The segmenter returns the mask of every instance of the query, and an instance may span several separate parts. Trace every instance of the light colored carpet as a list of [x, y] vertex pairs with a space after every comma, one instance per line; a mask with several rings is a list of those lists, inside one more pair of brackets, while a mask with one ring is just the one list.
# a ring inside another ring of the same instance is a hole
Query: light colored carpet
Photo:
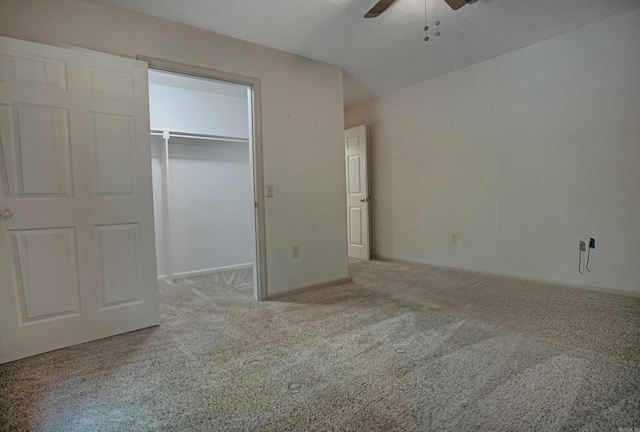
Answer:
[[69, 348], [0, 366], [0, 431], [247, 431], [613, 431], [640, 426], [640, 300], [513, 279], [434, 267], [376, 262], [351, 262], [353, 282], [263, 303], [251, 301], [251, 272], [243, 271], [186, 279], [173, 286], [161, 285], [162, 326]]

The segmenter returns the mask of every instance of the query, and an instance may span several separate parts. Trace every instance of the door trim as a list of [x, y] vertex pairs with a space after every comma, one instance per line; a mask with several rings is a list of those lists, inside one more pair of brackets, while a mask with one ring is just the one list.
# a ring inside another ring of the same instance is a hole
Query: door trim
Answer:
[[266, 259], [265, 206], [262, 137], [261, 110], [261, 80], [258, 78], [212, 69], [137, 54], [137, 59], [147, 63], [149, 68], [161, 70], [246, 85], [252, 89], [252, 96], [251, 105], [253, 109], [253, 116], [252, 135], [254, 197], [255, 203], [255, 248], [257, 284], [256, 299], [260, 301], [266, 301], [268, 296]]

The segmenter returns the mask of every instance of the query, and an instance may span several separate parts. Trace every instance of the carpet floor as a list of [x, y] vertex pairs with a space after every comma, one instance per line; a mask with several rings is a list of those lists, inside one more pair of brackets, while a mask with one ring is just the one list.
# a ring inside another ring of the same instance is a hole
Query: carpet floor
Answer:
[[352, 282], [260, 303], [253, 301], [251, 271], [244, 270], [190, 278], [173, 285], [160, 284], [162, 325], [0, 365], [0, 431], [515, 431], [619, 431], [640, 428], [640, 300], [516, 279], [428, 266], [351, 261]]

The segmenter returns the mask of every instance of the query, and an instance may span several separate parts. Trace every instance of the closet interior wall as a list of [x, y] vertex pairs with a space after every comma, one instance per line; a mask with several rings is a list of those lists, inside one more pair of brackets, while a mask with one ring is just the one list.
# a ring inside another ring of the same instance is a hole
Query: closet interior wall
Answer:
[[153, 179], [158, 277], [167, 280], [230, 269], [251, 268], [255, 260], [254, 208], [251, 154], [248, 137], [249, 128], [248, 95], [246, 87], [155, 71], [150, 71], [150, 107]]

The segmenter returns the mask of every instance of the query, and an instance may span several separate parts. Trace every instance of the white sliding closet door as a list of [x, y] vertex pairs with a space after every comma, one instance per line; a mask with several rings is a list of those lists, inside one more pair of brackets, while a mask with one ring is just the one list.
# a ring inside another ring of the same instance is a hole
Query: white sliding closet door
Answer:
[[159, 312], [155, 261], [149, 137], [147, 69], [146, 63], [92, 52], [64, 49], [0, 37], [0, 211], [0, 269], [0, 363], [92, 340], [159, 324]]

